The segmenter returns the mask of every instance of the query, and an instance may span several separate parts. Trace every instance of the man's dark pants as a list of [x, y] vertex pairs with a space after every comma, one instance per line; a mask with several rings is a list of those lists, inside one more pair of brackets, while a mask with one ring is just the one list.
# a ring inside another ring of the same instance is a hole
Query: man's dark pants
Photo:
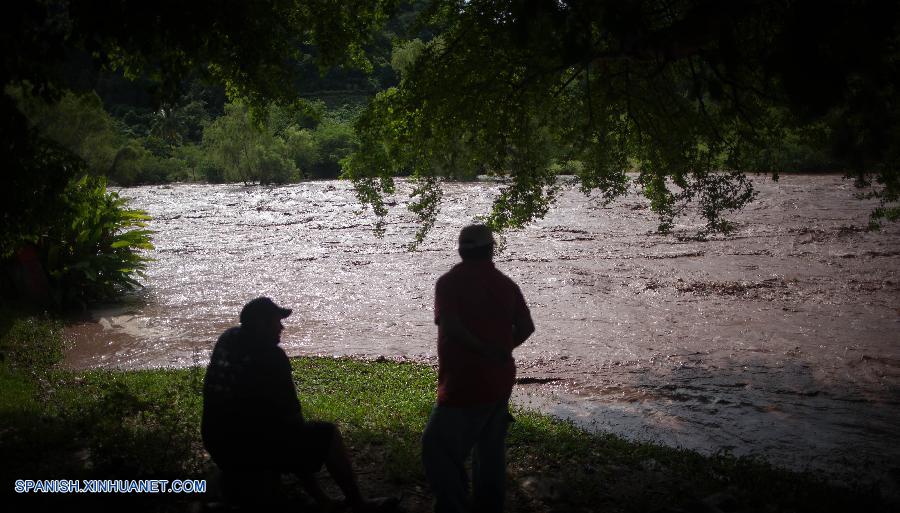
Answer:
[[[422, 454], [426, 477], [435, 496], [435, 513], [454, 513], [471, 511], [498, 512], [503, 510], [505, 495], [506, 465], [505, 456], [505, 437], [512, 418], [508, 409], [508, 399], [482, 406], [462, 407], [435, 406], [424, 432], [422, 442]], [[473, 503], [471, 508], [468, 496], [469, 486], [465, 463], [469, 453], [473, 453]]]

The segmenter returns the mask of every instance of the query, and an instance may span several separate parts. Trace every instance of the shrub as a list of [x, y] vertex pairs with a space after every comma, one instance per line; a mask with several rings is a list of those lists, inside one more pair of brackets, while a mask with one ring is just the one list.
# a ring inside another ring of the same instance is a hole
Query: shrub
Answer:
[[348, 122], [326, 120], [318, 126], [314, 133], [314, 139], [317, 146], [318, 159], [311, 167], [307, 173], [311, 176], [317, 178], [337, 178], [341, 172], [340, 161], [351, 153], [354, 148], [355, 140], [352, 124]]
[[314, 130], [293, 128], [285, 131], [284, 137], [287, 153], [304, 176], [311, 178], [337, 178], [341, 170], [339, 162], [351, 152], [355, 144], [355, 138], [351, 123], [334, 119], [327, 119], [320, 124]]
[[282, 184], [296, 181], [299, 177], [299, 173], [294, 163], [286, 156], [286, 152], [282, 144], [276, 144], [267, 147], [263, 146], [256, 149], [255, 161], [256, 167], [256, 177], [261, 184]]
[[186, 164], [183, 160], [176, 157], [165, 157], [159, 156], [150, 151], [133, 139], [119, 149], [107, 174], [110, 180], [117, 185], [126, 186], [141, 184], [165, 183], [185, 177], [186, 172]]
[[181, 168], [169, 177], [181, 181], [197, 181], [207, 179], [207, 171], [213, 164], [210, 159], [199, 145], [193, 144], [186, 144], [175, 148], [175, 156], [180, 163]]
[[217, 119], [204, 130], [203, 147], [207, 153], [209, 162], [206, 166], [209, 181], [219, 181], [218, 169], [224, 181], [258, 182], [262, 184], [292, 182], [298, 180], [300, 176], [286, 144], [281, 137], [275, 137], [267, 127], [258, 125], [251, 121], [247, 107], [237, 103], [227, 104], [225, 115]]
[[153, 249], [150, 239], [151, 230], [145, 229], [149, 216], [143, 211], [126, 208], [127, 200], [107, 191], [105, 178], [86, 176], [71, 182], [64, 192], [64, 211], [60, 213], [59, 221], [50, 227], [47, 234], [40, 243], [55, 302], [60, 305], [85, 304], [92, 301], [108, 299], [140, 285], [134, 277], [142, 276], [149, 258], [140, 251]]
[[284, 139], [286, 144], [288, 156], [292, 159], [295, 165], [304, 176], [309, 175], [312, 168], [320, 159], [318, 145], [312, 129], [292, 127], [284, 131]]

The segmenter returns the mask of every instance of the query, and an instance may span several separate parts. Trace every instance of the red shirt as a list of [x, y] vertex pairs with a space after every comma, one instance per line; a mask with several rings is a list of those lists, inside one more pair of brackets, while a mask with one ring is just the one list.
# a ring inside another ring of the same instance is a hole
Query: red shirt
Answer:
[[[465, 328], [484, 344], [491, 344], [510, 351], [514, 348], [513, 326], [530, 320], [530, 313], [519, 288], [512, 280], [496, 269], [490, 260], [459, 263], [437, 280], [435, 295], [435, 323], [439, 324], [441, 314], [455, 313]], [[510, 398], [515, 377], [515, 362], [511, 359], [504, 362], [489, 359], [448, 338], [439, 328], [438, 339], [438, 355], [439, 361], [437, 401], [439, 405], [463, 407], [490, 403]]]

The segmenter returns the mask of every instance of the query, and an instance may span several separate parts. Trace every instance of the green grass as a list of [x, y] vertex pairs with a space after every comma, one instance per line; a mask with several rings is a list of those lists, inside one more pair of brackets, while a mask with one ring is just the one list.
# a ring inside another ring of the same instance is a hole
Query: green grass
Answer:
[[[199, 438], [203, 369], [69, 372], [52, 366], [61, 353], [60, 324], [52, 319], [5, 313], [0, 342], [4, 357], [0, 364], [0, 461], [3, 486], [9, 487], [14, 479], [160, 478], [165, 479], [207, 478], [210, 464]], [[531, 411], [517, 410], [509, 436], [510, 511], [606, 511], [643, 512], [712, 511], [710, 503], [724, 511], [879, 511], [887, 509], [872, 490], [850, 490], [824, 483], [814, 476], [777, 470], [762, 462], [725, 456], [705, 457], [695, 453], [648, 444], [632, 443], [611, 435], [586, 433], [570, 423]], [[372, 493], [408, 495], [407, 507], [413, 511], [428, 511], [430, 503], [420, 464], [419, 440], [434, 399], [436, 373], [427, 365], [386, 361], [366, 362], [351, 359], [301, 358], [293, 360], [293, 375], [307, 418], [337, 422], [343, 432], [364, 485]], [[145, 496], [126, 505], [134, 511], [177, 511], [187, 509], [196, 497]], [[121, 504], [127, 499], [106, 496], [56, 497], [18, 497], [25, 507], [75, 501], [95, 507]]]
[[436, 378], [435, 372], [428, 366], [390, 362], [363, 362], [350, 359], [302, 358], [293, 360], [294, 378], [306, 417], [338, 423], [354, 448], [359, 447], [362, 452], [361, 457], [374, 459], [384, 454], [383, 466], [390, 476], [400, 481], [421, 478], [419, 459], [419, 440], [433, 402]]

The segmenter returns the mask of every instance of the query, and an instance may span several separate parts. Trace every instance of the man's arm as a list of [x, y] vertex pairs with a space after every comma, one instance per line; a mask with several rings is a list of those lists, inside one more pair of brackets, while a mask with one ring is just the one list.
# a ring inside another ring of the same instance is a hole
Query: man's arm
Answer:
[[303, 416], [302, 409], [293, 379], [291, 364], [288, 358], [282, 349], [273, 347], [265, 352], [258, 354], [258, 378], [259, 388], [254, 395], [261, 404], [268, 409], [272, 418], [289, 429], [297, 428], [303, 425], [305, 421]]
[[520, 290], [516, 286], [517, 306], [516, 304], [515, 319], [513, 325], [513, 348], [518, 347], [534, 333], [535, 327], [528, 307]]
[[534, 333], [535, 327], [530, 316], [529, 315], [515, 324], [513, 328], [513, 348], [518, 347]]
[[473, 352], [482, 356], [488, 359], [503, 362], [507, 361], [512, 357], [510, 352], [494, 347], [484, 343], [469, 331], [462, 323], [458, 316], [452, 312], [446, 312], [439, 317], [439, 322], [440, 330], [451, 340], [464, 346]]

